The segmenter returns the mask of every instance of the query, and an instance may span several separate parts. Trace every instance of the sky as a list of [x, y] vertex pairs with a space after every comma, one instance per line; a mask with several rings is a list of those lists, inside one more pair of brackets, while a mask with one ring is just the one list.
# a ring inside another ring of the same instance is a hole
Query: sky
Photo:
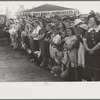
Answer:
[[0, 1], [0, 13], [5, 13], [7, 7], [8, 7], [12, 14], [12, 15], [16, 14], [14, 13], [17, 12], [20, 5], [24, 5], [24, 8], [27, 9], [31, 9], [33, 7], [37, 7], [44, 4], [51, 4], [60, 6], [69, 8], [73, 8], [78, 9], [81, 13], [85, 14], [84, 13], [86, 14], [90, 12], [92, 10], [96, 12], [100, 12], [100, 1]]

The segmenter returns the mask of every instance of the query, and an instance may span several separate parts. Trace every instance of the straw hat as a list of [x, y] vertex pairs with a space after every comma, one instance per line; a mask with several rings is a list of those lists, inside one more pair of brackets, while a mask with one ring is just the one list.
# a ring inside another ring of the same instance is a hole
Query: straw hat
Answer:
[[79, 24], [84, 22], [80, 19], [76, 19], [74, 22], [74, 26], [78, 25]]

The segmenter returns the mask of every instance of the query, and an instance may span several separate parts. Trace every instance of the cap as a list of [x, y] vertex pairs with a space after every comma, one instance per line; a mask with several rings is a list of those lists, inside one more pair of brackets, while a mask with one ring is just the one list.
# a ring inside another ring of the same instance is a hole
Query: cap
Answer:
[[84, 22], [80, 19], [76, 19], [74, 22], [74, 26], [79, 25], [77, 24]]
[[88, 26], [85, 24], [83, 24], [78, 27], [80, 27], [84, 29], [84, 30], [88, 30]]

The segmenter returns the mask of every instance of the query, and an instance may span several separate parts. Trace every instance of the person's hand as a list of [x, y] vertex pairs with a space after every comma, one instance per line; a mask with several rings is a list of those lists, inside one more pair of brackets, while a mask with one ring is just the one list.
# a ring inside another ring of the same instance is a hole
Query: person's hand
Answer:
[[46, 38], [44, 41], [49, 42], [49, 39]]
[[88, 50], [89, 54], [94, 54], [94, 51], [91, 49]]
[[38, 35], [38, 38], [41, 38], [41, 35]]
[[65, 46], [66, 49], [69, 50], [72, 48], [69, 46]]

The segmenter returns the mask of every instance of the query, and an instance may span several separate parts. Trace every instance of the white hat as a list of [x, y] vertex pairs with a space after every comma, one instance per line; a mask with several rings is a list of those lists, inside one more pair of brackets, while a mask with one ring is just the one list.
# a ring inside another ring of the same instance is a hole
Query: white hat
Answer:
[[81, 24], [83, 25], [78, 26], [86, 30], [88, 30], [88, 26], [85, 24]]
[[80, 19], [76, 19], [74, 22], [74, 26], [79, 25], [77, 24], [84, 22]]

